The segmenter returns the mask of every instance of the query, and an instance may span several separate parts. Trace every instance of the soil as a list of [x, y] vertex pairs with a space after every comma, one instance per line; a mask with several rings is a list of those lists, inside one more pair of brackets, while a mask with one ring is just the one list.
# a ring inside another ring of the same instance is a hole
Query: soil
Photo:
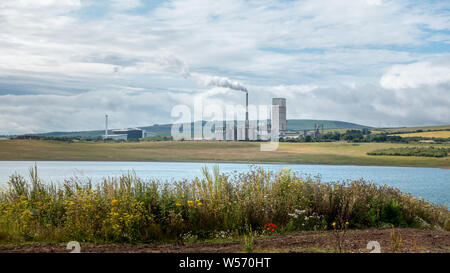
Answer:
[[[81, 244], [81, 252], [84, 253], [230, 253], [235, 253], [244, 252], [243, 244], [239, 242], [221, 243], [199, 242], [200, 243], [178, 244], [92, 244], [91, 243]], [[318, 231], [316, 232], [303, 232], [284, 235], [275, 235], [267, 237], [254, 240], [254, 252], [336, 252], [337, 240], [333, 231]], [[396, 232], [401, 235], [402, 241], [399, 252], [407, 253], [412, 252], [450, 253], [450, 232], [446, 231], [434, 230], [404, 229], [396, 229]], [[391, 229], [369, 229], [365, 230], [351, 230], [346, 233], [344, 243], [344, 251], [356, 253], [363, 252], [371, 252], [366, 248], [369, 241], [376, 241], [380, 244], [381, 252], [393, 252], [391, 236]], [[71, 252], [66, 249], [66, 244], [46, 243], [42, 243], [34, 244], [6, 244], [0, 245], [0, 253], [22, 253]]]

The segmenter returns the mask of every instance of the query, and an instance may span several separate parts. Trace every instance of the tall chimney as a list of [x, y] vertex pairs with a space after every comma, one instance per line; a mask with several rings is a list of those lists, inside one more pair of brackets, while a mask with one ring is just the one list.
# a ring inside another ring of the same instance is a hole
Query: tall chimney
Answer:
[[109, 138], [108, 137], [108, 116], [106, 113], [105, 118], [105, 139]]
[[248, 106], [248, 92], [246, 92], [246, 112], [245, 129], [245, 141], [248, 141], [249, 139], [249, 123]]

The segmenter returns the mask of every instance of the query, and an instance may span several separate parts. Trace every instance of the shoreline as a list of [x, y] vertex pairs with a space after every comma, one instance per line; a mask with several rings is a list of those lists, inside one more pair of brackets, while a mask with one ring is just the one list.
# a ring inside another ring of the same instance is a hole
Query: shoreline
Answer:
[[370, 165], [364, 164], [344, 164], [322, 163], [289, 162], [281, 162], [277, 161], [271, 162], [263, 161], [254, 161], [250, 162], [242, 161], [230, 161], [194, 160], [74, 160], [66, 159], [62, 160], [56, 159], [39, 159], [37, 160], [0, 160], [0, 162], [63, 162], [128, 162], [151, 163], [196, 163], [215, 164], [213, 163], [222, 164], [263, 165], [298, 165], [339, 166], [366, 167], [390, 167], [397, 168], [395, 167], [404, 168], [426, 168], [450, 170], [450, 166], [424, 166], [402, 165], [381, 165], [374, 164]]

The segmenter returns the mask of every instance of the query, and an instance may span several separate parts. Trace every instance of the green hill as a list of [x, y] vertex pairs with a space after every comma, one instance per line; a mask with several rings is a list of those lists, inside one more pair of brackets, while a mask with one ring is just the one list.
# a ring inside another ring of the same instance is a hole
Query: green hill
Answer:
[[323, 125], [323, 129], [362, 129], [366, 128], [369, 129], [372, 127], [357, 124], [339, 121], [327, 120], [318, 120], [298, 119], [287, 120], [287, 126], [288, 130], [312, 130], [315, 128], [315, 124]]
[[[316, 123], [323, 124], [324, 129], [355, 129], [372, 128], [370, 127], [357, 124], [339, 121], [321, 120], [313, 120], [293, 119], [287, 121], [288, 130], [313, 130]], [[104, 130], [96, 130], [92, 131], [63, 132], [52, 132], [39, 134], [43, 136], [60, 137], [78, 137], [92, 139], [99, 137], [104, 134]], [[157, 136], [171, 136], [171, 128], [172, 124], [155, 124], [155, 125], [143, 127], [139, 127], [152, 135]], [[192, 131], [194, 128], [194, 122], [191, 125]], [[203, 123], [206, 124], [205, 120]], [[111, 131], [108, 133], [112, 133]]]

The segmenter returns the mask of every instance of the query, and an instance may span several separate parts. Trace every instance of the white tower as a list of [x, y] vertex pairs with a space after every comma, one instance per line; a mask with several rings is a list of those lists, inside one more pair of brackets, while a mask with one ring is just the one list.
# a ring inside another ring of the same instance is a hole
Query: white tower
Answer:
[[284, 98], [273, 98], [272, 101], [272, 109], [271, 118], [272, 128], [279, 128], [280, 133], [283, 134], [287, 130], [286, 109], [286, 99]]
[[108, 116], [106, 113], [105, 118], [105, 139], [109, 138], [108, 137]]

